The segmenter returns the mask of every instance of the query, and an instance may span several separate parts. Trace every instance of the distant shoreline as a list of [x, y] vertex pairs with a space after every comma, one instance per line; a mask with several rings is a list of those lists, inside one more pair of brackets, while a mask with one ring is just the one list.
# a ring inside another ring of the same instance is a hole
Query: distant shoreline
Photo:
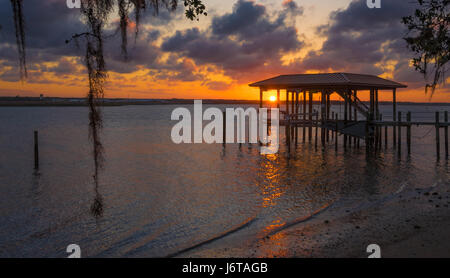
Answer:
[[[27, 107], [31, 106], [42, 107], [58, 106], [65, 107], [79, 107], [88, 106], [85, 98], [56, 98], [51, 97], [47, 98], [31, 97], [0, 97], [0, 106], [5, 107]], [[193, 104], [194, 99], [108, 99], [104, 98], [99, 105], [103, 106], [120, 106], [143, 105], [186, 105]], [[236, 100], [214, 99], [204, 99], [203, 104], [248, 105], [258, 105], [260, 100]], [[450, 103], [404, 102], [398, 102], [397, 105], [411, 105], [415, 106], [419, 105], [436, 106], [450, 106]], [[380, 102], [380, 105], [391, 105], [393, 102]], [[342, 103], [342, 101], [332, 101], [332, 104], [337, 104]], [[320, 101], [314, 101], [314, 105], [319, 105]], [[280, 102], [283, 104], [286, 102], [282, 101]]]

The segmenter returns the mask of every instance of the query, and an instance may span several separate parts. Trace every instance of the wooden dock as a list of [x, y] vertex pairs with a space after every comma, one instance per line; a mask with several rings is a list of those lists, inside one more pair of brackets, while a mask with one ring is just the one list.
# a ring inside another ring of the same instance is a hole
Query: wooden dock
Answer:
[[[263, 96], [265, 91], [276, 90], [277, 94], [277, 108], [282, 109], [280, 100], [281, 90], [285, 90], [286, 96], [280, 125], [285, 126], [286, 140], [289, 150], [292, 143], [298, 144], [300, 133], [303, 141], [313, 142], [317, 148], [318, 142], [318, 130], [320, 130], [320, 140], [323, 146], [334, 140], [336, 151], [339, 145], [339, 137], [343, 137], [342, 141], [344, 148], [353, 146], [359, 148], [363, 141], [368, 152], [376, 152], [389, 144], [388, 133], [391, 132], [392, 146], [397, 149], [398, 154], [401, 155], [403, 138], [405, 135], [408, 156], [412, 150], [412, 126], [434, 126], [436, 131], [436, 154], [438, 161], [441, 156], [441, 129], [444, 133], [444, 142], [445, 158], [448, 159], [448, 129], [449, 125], [448, 118], [448, 111], [435, 112], [435, 121], [412, 121], [412, 112], [407, 112], [397, 111], [397, 90], [408, 86], [375, 76], [349, 73], [331, 73], [329, 74], [313, 74], [283, 75], [251, 84], [250, 87], [258, 87], [260, 91], [260, 108], [264, 106]], [[392, 120], [388, 121], [384, 120], [379, 108], [379, 93], [392, 92]], [[332, 106], [331, 95], [337, 95], [344, 107], [343, 116], [331, 111]], [[367, 105], [359, 99], [358, 94], [361, 90], [368, 92], [370, 100]], [[319, 101], [321, 107], [317, 110], [313, 109], [313, 101]]]

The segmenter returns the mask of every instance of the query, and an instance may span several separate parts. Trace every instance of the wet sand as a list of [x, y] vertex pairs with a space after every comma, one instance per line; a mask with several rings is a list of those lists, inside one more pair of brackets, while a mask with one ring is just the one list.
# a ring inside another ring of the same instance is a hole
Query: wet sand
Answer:
[[351, 206], [333, 211], [333, 208], [326, 212], [305, 223], [293, 226], [274, 234], [263, 238], [241, 242], [240, 246], [228, 246], [218, 248], [214, 246], [185, 255], [185, 257], [282, 257], [341, 257], [362, 258], [370, 256], [366, 251], [368, 245], [377, 244], [381, 247], [381, 257], [450, 257], [450, 243], [449, 239], [450, 231], [450, 187], [448, 183], [441, 182], [433, 187], [399, 192], [383, 200], [377, 200], [352, 209]]

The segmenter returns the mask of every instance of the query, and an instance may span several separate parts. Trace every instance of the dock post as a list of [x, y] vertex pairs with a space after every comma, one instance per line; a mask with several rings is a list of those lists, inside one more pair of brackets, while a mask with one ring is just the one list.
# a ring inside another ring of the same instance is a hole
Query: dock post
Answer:
[[278, 89], [277, 92], [277, 108], [280, 109], [280, 89]]
[[440, 122], [439, 116], [440, 118], [439, 112], [437, 112], [435, 113], [436, 123], [436, 150], [437, 160], [441, 159], [440, 158], [440, 125], [439, 120]]
[[325, 131], [324, 125], [326, 117], [326, 96], [324, 92], [322, 92], [321, 95], [321, 134], [321, 141], [322, 147], [325, 147], [326, 136]]
[[407, 115], [407, 143], [408, 155], [412, 154], [411, 153], [411, 112], [408, 112]]
[[398, 122], [398, 154], [401, 155], [401, 144], [402, 134], [401, 135], [402, 128], [401, 130], [402, 124], [402, 113], [400, 110], [398, 113], [398, 120], [397, 118]]
[[335, 140], [335, 150], [337, 153], [338, 149], [338, 115], [337, 113], [334, 115], [335, 119], [335, 136], [334, 134], [335, 138], [334, 138]]
[[312, 126], [313, 116], [312, 112], [313, 108], [313, 92], [311, 91], [309, 91], [309, 121], [310, 123], [308, 136], [309, 138], [309, 142], [312, 142]]
[[[352, 95], [353, 91], [351, 90], [349, 90], [348, 101], [348, 119], [351, 123], [353, 121], [352, 110]], [[349, 135], [348, 138], [348, 144], [351, 149], [352, 146], [352, 141], [353, 139], [351, 135]]]
[[446, 159], [448, 159], [449, 155], [449, 146], [448, 126], [448, 111], [445, 111], [444, 114], [444, 118], [445, 124], [446, 124], [444, 129], [445, 135], [445, 151]]
[[34, 169], [37, 170], [39, 169], [39, 152], [38, 135], [38, 131], [34, 131]]
[[223, 113], [223, 147], [227, 146], [226, 145], [226, 110], [224, 110]]
[[290, 140], [291, 142], [290, 131], [291, 128], [290, 123], [290, 117], [287, 113], [286, 120], [287, 120], [286, 123], [286, 142], [288, 150], [288, 155], [290, 152]]
[[259, 107], [262, 108], [263, 106], [263, 92], [264, 92], [262, 88], [260, 88], [260, 98]]
[[388, 127], [386, 124], [385, 129], [385, 135], [384, 133], [385, 137], [385, 149], [389, 148], [388, 147]]
[[[396, 89], [393, 89], [393, 120], [394, 124], [397, 120], [396, 121], [397, 111], [396, 92]], [[393, 146], [394, 150], [396, 146], [396, 127], [397, 126], [393, 125]]]
[[[331, 139], [334, 140], [334, 139], [335, 133], [334, 135], [335, 131], [332, 131], [331, 134]], [[335, 114], [336, 113], [332, 112], [331, 119], [334, 120], [335, 118]]]
[[383, 116], [380, 112], [379, 116], [379, 120], [380, 124], [378, 127], [378, 132], [379, 140], [378, 138], [379, 145], [379, 149], [383, 148], [382, 147], [383, 140], [382, 139], [382, 133], [383, 129], [382, 128]]
[[299, 93], [297, 90], [295, 93], [295, 115], [296, 113], [295, 120], [296, 120], [295, 127], [295, 146], [299, 145], [298, 144], [298, 122], [299, 116], [298, 118], [299, 108]]
[[[295, 114], [295, 104], [296, 100], [295, 99], [296, 91], [294, 90], [295, 91], [291, 91], [291, 114]], [[295, 134], [294, 130], [295, 128], [293, 124], [291, 126], [291, 140], [294, 141]], [[295, 120], [295, 116], [294, 115], [291, 119], [291, 120]]]
[[[344, 102], [344, 127], [346, 127], [348, 119], [348, 96], [346, 96]], [[348, 137], [345, 133], [344, 136], [344, 149], [348, 148], [347, 147], [347, 141]], [[347, 94], [348, 92], [349, 91], [345, 92]]]
[[[374, 126], [374, 136], [375, 144], [374, 142], [375, 152], [379, 151], [378, 150], [379, 146], [379, 128], [377, 124], [375, 125]], [[375, 115], [375, 118], [378, 123], [379, 117], [378, 115], [377, 115]]]
[[[356, 109], [357, 105], [357, 100], [356, 102], [357, 96], [357, 90], [354, 90], [353, 93], [353, 103], [354, 105], [353, 118], [355, 122], [358, 122], [358, 116], [357, 107]], [[354, 147], [357, 147], [357, 137], [354, 137]]]
[[[327, 106], [326, 121], [328, 122], [330, 119], [330, 112], [331, 106], [330, 93], [328, 93], [326, 94], [327, 98]], [[326, 130], [326, 138], [327, 136], [326, 141], [329, 142], [330, 140], [330, 132], [328, 128]]]
[[370, 138], [369, 129], [369, 121], [366, 121], [365, 128], [365, 139], [366, 153], [369, 153], [371, 150]]
[[[381, 150], [382, 146], [382, 141], [383, 143], [382, 136], [383, 128], [381, 124], [379, 127], [379, 147]], [[380, 123], [384, 122], [383, 121], [383, 114], [380, 114]]]
[[306, 91], [307, 90], [303, 91], [303, 139], [302, 139], [304, 144], [306, 140], [306, 116], [307, 104]]
[[315, 121], [315, 149], [317, 152], [318, 146], [318, 122], [319, 118], [318, 111], [315, 116], [316, 120]]

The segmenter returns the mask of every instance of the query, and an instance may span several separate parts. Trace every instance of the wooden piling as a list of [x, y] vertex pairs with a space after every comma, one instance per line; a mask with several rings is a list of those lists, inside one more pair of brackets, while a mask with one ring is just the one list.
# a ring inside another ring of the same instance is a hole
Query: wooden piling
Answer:
[[[327, 93], [326, 96], [327, 100], [326, 98], [327, 107], [326, 120], [328, 122], [330, 119], [330, 114], [331, 104], [330, 93]], [[329, 142], [330, 138], [330, 132], [328, 128], [326, 130], [326, 141]]]
[[304, 144], [306, 140], [306, 124], [305, 126], [306, 116], [307, 104], [306, 91], [303, 91], [303, 137], [302, 139]]
[[[393, 122], [396, 122], [397, 110], [396, 93], [396, 89], [393, 89]], [[394, 124], [393, 129], [393, 146], [395, 150], [396, 144], [396, 128]]]
[[436, 122], [435, 126], [436, 130], [436, 150], [437, 160], [441, 159], [440, 158], [440, 121], [439, 116], [440, 118], [439, 112], [436, 112], [435, 114]]
[[401, 129], [402, 125], [401, 127], [402, 117], [402, 113], [400, 110], [398, 113], [398, 120], [397, 118], [398, 122], [398, 154], [401, 155], [401, 141], [402, 137], [401, 133]]
[[[296, 93], [295, 91], [291, 91], [291, 113], [294, 114], [295, 114], [295, 106], [296, 102], [295, 97]], [[291, 139], [294, 140], [295, 135], [294, 128], [295, 128], [293, 124], [291, 124]], [[295, 117], [292, 117], [292, 120], [295, 120]]]
[[[332, 131], [331, 134], [331, 139], [334, 140], [335, 132], [336, 131]], [[335, 114], [336, 113], [332, 112], [331, 117], [332, 120], [336, 119], [335, 118]]]
[[277, 107], [279, 110], [280, 106], [280, 89], [278, 89], [277, 92]]
[[312, 142], [312, 125], [313, 115], [312, 113], [313, 107], [312, 103], [313, 99], [313, 92], [311, 91], [309, 91], [309, 118], [311, 125], [309, 127], [309, 135], [308, 133], [309, 138], [309, 142]]
[[[379, 144], [379, 148], [381, 151], [382, 145], [382, 126], [380, 126], [382, 125], [378, 126], [379, 133], [378, 134], [379, 138], [378, 140]], [[381, 114], [379, 114], [379, 121], [382, 122], [383, 122], [383, 115]]]
[[[376, 151], [377, 151], [379, 147], [379, 129], [378, 125], [374, 125], [374, 136], [375, 144], [374, 142], [375, 150]], [[379, 119], [378, 116], [375, 117], [376, 121], [380, 120]]]
[[290, 134], [291, 125], [290, 120], [290, 116], [288, 113], [286, 116], [287, 121], [286, 122], [286, 142], [288, 150], [288, 154], [289, 154], [291, 149], [290, 146], [291, 145], [290, 143], [291, 139]]
[[289, 113], [289, 92], [290, 91], [286, 90], [286, 115], [290, 114]]
[[444, 128], [445, 138], [445, 154], [447, 160], [449, 156], [449, 144], [448, 127], [448, 111], [445, 111], [444, 114], [444, 118], [445, 124], [446, 124]]
[[34, 131], [34, 169], [37, 170], [39, 169], [39, 152], [38, 135], [38, 131]]
[[334, 115], [335, 119], [335, 136], [334, 134], [335, 138], [334, 138], [335, 140], [335, 150], [337, 153], [338, 149], [338, 115], [337, 113]]
[[[346, 97], [344, 101], [344, 126], [346, 126], [348, 121], [348, 97]], [[345, 133], [344, 136], [344, 149], [348, 148], [347, 147], [347, 141], [348, 137]], [[348, 92], [345, 93], [348, 94]]]
[[259, 105], [261, 109], [263, 106], [263, 90], [261, 87], [260, 92], [260, 104]]
[[411, 112], [408, 112], [407, 115], [407, 145], [408, 155], [412, 154], [411, 153]]
[[316, 113], [315, 129], [315, 148], [317, 152], [318, 142], [318, 129], [319, 129], [318, 125], [319, 117], [318, 113]]
[[[348, 97], [348, 121], [351, 122], [352, 122], [353, 117], [352, 114], [352, 90], [349, 90], [348, 93], [349, 94]], [[352, 143], [352, 136], [349, 135], [348, 138], [348, 144], [351, 149]]]
[[[295, 115], [296, 122], [297, 122], [298, 122], [299, 116], [298, 117], [299, 111], [299, 93], [297, 90], [295, 93], [295, 103], [296, 101], [295, 107], [295, 111], [296, 117]], [[297, 123], [295, 125], [295, 146], [299, 145], [298, 144], [298, 127]]]
[[386, 124], [384, 133], [385, 139], [385, 149], [389, 148], [388, 147], [388, 127]]
[[326, 117], [326, 96], [324, 92], [322, 92], [321, 97], [321, 143], [323, 148], [325, 145], [326, 137], [324, 125]]
[[[358, 122], [358, 112], [356, 107], [357, 107], [356, 101], [357, 103], [357, 90], [355, 90], [354, 93], [354, 118], [355, 122]], [[358, 149], [359, 147], [359, 138], [355, 137], [354, 141], [355, 147], [356, 145]]]

